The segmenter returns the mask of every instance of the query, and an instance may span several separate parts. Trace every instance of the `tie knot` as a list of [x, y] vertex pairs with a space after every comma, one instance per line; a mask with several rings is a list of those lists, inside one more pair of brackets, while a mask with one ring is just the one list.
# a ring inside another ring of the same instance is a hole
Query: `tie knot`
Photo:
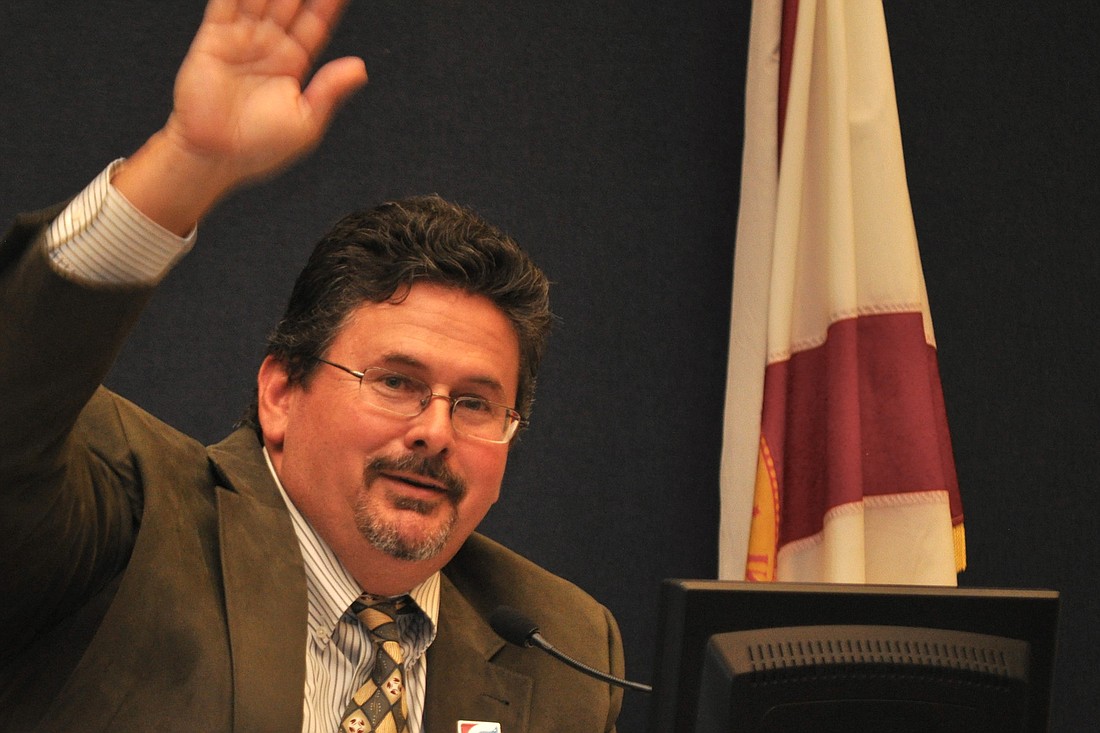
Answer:
[[368, 596], [364, 596], [352, 603], [351, 609], [371, 635], [383, 641], [399, 641], [399, 634], [396, 620], [398, 615], [407, 604], [407, 597], [376, 599]]

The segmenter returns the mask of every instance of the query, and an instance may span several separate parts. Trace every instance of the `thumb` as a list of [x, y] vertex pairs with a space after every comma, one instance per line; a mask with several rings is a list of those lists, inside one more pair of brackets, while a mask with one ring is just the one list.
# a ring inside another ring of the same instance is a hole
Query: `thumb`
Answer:
[[302, 94], [316, 125], [316, 130], [319, 135], [328, 125], [338, 107], [367, 82], [367, 74], [363, 60], [356, 57], [344, 57], [326, 63], [316, 71]]

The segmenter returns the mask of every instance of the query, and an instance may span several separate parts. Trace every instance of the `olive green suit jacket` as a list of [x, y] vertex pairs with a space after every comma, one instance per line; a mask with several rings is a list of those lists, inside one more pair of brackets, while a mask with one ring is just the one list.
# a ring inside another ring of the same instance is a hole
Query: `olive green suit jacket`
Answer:
[[[22, 217], [0, 244], [0, 662], [0, 730], [82, 731], [301, 731], [306, 636], [306, 589], [301, 557], [286, 507], [271, 477], [255, 432], [239, 429], [219, 444], [206, 448], [99, 385], [148, 296], [149, 289], [92, 287], [57, 276], [34, 241], [36, 233], [57, 211]], [[475, 533], [443, 571], [438, 635], [428, 653], [425, 731], [452, 733], [458, 720], [499, 722], [504, 733], [613, 731], [622, 692], [586, 678], [535, 650], [509, 646], [490, 630], [485, 618], [501, 603], [525, 609], [557, 646], [592, 666], [622, 675], [623, 659], [619, 632], [610, 613], [578, 588]]]

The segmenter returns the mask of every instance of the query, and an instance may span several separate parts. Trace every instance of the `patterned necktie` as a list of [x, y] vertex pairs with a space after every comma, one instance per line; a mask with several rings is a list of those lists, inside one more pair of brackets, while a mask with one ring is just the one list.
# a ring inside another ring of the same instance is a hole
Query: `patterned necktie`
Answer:
[[396, 600], [354, 601], [351, 608], [368, 631], [374, 647], [375, 659], [373, 667], [366, 682], [353, 696], [344, 714], [340, 730], [344, 733], [408, 733], [407, 705], [404, 693], [404, 672], [396, 615], [406, 598]]

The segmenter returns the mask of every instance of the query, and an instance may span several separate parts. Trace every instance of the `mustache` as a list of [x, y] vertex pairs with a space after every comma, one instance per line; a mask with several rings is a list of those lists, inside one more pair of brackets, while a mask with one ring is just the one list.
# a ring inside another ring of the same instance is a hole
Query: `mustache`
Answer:
[[446, 490], [450, 500], [455, 504], [465, 496], [467, 489], [466, 482], [447, 467], [441, 458], [435, 457], [431, 458], [409, 454], [400, 457], [380, 456], [373, 458], [367, 466], [366, 475], [368, 485], [374, 477], [389, 472], [409, 473], [427, 478], [442, 485]]

